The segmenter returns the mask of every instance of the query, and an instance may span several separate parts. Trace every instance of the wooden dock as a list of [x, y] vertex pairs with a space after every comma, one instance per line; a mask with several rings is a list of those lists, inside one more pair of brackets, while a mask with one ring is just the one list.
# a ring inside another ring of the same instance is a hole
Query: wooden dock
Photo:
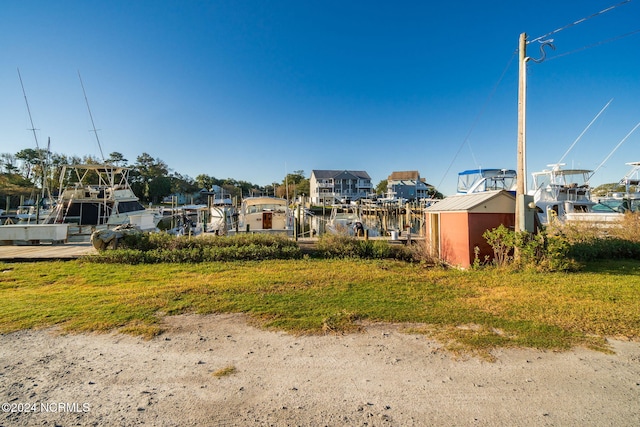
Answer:
[[18, 245], [6, 245], [0, 246], [0, 262], [16, 262], [39, 261], [66, 260], [76, 259], [82, 256], [96, 254], [97, 252], [90, 242], [71, 242], [63, 244]]

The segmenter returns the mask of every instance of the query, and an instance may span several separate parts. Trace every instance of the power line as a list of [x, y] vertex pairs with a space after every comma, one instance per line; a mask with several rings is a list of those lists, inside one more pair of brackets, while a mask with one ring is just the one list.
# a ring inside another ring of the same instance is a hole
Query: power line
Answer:
[[573, 22], [550, 32], [544, 35], [531, 40], [526, 43], [530, 43], [543, 40], [548, 38], [552, 35], [569, 28], [584, 22], [597, 16], [605, 13], [623, 5], [630, 2], [632, 0], [624, 0], [624, 1], [609, 7], [586, 17]]
[[[500, 77], [494, 86], [491, 92], [487, 98], [481, 109], [475, 118], [469, 130], [453, 158], [451, 162], [444, 173], [442, 178], [439, 183], [437, 188], [440, 188], [446, 176], [450, 170], [465, 144], [468, 144], [469, 137], [475, 128], [477, 123], [482, 116], [489, 103], [495, 94], [500, 84], [504, 78], [514, 59], [516, 55], [517, 51], [512, 54]], [[477, 166], [477, 163], [474, 156], [474, 162]]]
[[556, 55], [546, 58], [546, 60], [550, 60], [558, 58], [579, 52], [605, 44], [622, 39], [623, 38], [640, 33], [640, 29], [632, 31], [619, 36], [618, 36], [595, 43], [588, 45], [582, 47], [571, 51]]

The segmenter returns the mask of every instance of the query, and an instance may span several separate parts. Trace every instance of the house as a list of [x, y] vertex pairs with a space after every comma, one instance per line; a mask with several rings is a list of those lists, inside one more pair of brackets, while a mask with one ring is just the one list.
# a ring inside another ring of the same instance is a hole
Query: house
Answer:
[[449, 264], [464, 268], [471, 267], [476, 257], [475, 248], [478, 248], [478, 257], [481, 262], [494, 258], [493, 248], [489, 245], [483, 235], [485, 231], [496, 228], [501, 224], [512, 229], [515, 224], [515, 197], [506, 190], [498, 190], [462, 195], [450, 196], [425, 209], [425, 215], [426, 237], [431, 247], [432, 254]]
[[184, 193], [174, 193], [168, 196], [166, 196], [162, 199], [162, 203], [168, 204], [169, 203], [174, 203], [178, 205], [192, 204], [199, 200], [201, 195], [201, 191], [197, 192], [191, 193], [190, 194]]
[[425, 179], [420, 177], [419, 171], [401, 171], [399, 172], [392, 172], [387, 179], [387, 189], [388, 197], [398, 199], [405, 199], [409, 201], [414, 201], [422, 199], [429, 198], [434, 191], [434, 187], [426, 183]]
[[312, 204], [323, 205], [330, 205], [342, 203], [347, 203], [351, 201], [356, 201], [367, 196], [373, 192], [373, 186], [369, 174], [364, 171], [334, 170], [312, 170], [310, 180], [310, 198]]

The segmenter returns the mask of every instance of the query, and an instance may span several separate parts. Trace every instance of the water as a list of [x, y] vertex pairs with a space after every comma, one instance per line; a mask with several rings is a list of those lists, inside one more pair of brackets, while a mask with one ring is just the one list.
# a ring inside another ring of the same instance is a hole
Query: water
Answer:
[[[404, 233], [408, 229], [414, 235], [420, 234], [423, 223], [418, 216], [412, 214], [408, 223], [406, 215], [396, 214], [390, 215], [363, 215], [361, 216], [365, 229], [369, 231], [369, 236], [373, 237], [378, 236], [386, 236], [392, 231], [399, 231]], [[329, 214], [321, 215], [305, 216], [303, 222], [305, 233], [303, 237], [308, 236], [308, 230], [315, 230], [315, 235], [319, 236], [327, 232], [325, 225], [330, 218]]]

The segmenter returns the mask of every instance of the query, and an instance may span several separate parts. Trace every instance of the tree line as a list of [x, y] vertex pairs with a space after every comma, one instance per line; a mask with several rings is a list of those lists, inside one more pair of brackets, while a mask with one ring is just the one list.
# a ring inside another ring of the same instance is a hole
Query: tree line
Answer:
[[[287, 174], [279, 184], [275, 182], [270, 185], [262, 186], [247, 181], [230, 178], [221, 179], [202, 173], [193, 178], [172, 170], [166, 162], [145, 152], [136, 157], [135, 162], [131, 163], [120, 152], [113, 152], [103, 161], [91, 156], [70, 156], [63, 154], [53, 153], [48, 150], [27, 148], [14, 153], [0, 153], [0, 196], [3, 200], [8, 196], [12, 207], [16, 207], [21, 199], [34, 200], [43, 189], [48, 189], [54, 197], [61, 182], [64, 186], [70, 177], [61, 177], [62, 166], [78, 164], [106, 164], [129, 168], [129, 181], [134, 192], [143, 203], [160, 203], [165, 197], [175, 194], [197, 194], [202, 190], [210, 190], [216, 186], [222, 189], [225, 196], [242, 198], [247, 196], [270, 195], [292, 199], [298, 195], [309, 194], [309, 181], [305, 178], [302, 170]], [[196, 200], [203, 203], [207, 200]]]

